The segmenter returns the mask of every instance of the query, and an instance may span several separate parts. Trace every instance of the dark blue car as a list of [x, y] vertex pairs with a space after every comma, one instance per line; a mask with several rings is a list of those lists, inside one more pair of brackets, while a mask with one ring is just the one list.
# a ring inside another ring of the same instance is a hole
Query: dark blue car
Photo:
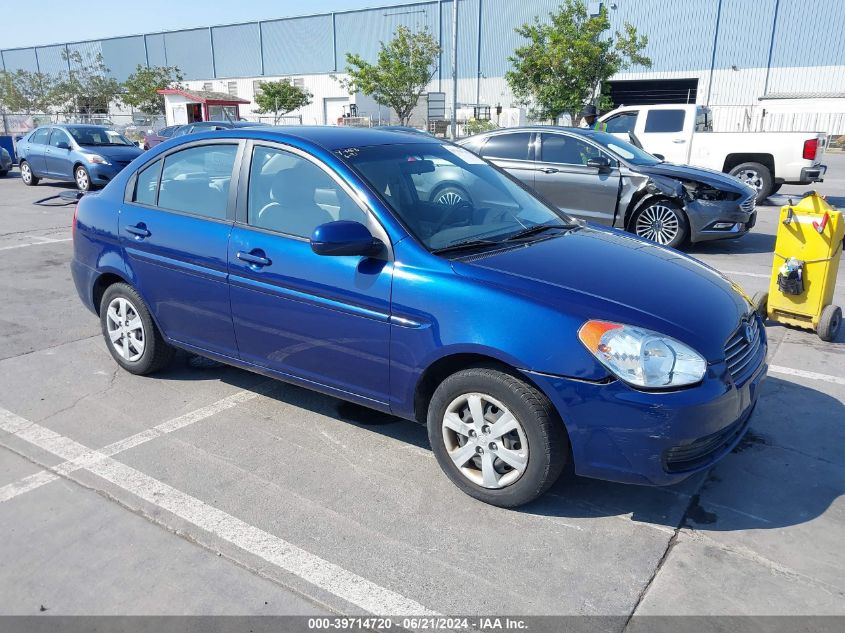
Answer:
[[[686, 255], [611, 228], [596, 227], [570, 219], [499, 169], [461, 147], [424, 136], [362, 129], [301, 127], [219, 131], [166, 141], [119, 175], [102, 192], [83, 196], [76, 210], [72, 272], [81, 300], [100, 317], [106, 344], [117, 363], [130, 372], [144, 375], [165, 367], [178, 348], [426, 424], [434, 454], [450, 479], [466, 493], [491, 504], [514, 507], [542, 495], [571, 460], [577, 474], [624, 482], [668, 485], [708, 466], [731, 450], [746, 431], [766, 370], [766, 337], [761, 321], [740, 291], [716, 272]], [[470, 197], [459, 204], [438, 204], [417, 188], [430, 189], [440, 170], [459, 180]]]
[[106, 185], [135, 158], [144, 152], [121, 134], [102, 126], [79, 124], [63, 124], [38, 127], [18, 142], [17, 149], [22, 181], [31, 187], [44, 178], [75, 183], [78, 189], [85, 192]]

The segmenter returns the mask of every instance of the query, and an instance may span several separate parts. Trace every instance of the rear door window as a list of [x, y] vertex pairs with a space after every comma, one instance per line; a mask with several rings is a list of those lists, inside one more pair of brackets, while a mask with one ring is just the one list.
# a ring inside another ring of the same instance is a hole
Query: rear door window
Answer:
[[158, 193], [161, 167], [162, 160], [159, 160], [144, 169], [137, 175], [135, 188], [133, 196], [133, 202], [151, 206], [155, 206]]
[[679, 132], [683, 130], [684, 126], [685, 110], [678, 110], [651, 110], [647, 114], [644, 133], [666, 133]]
[[487, 142], [481, 150], [481, 155], [486, 158], [497, 159], [520, 160], [529, 160], [531, 132], [523, 132], [521, 133], [497, 134], [488, 138]]
[[29, 139], [31, 143], [42, 144], [47, 144], [51, 130], [51, 128], [38, 128], [32, 135]]
[[227, 214], [229, 190], [238, 147], [236, 144], [213, 144], [194, 147], [165, 156], [158, 199], [158, 206], [165, 209], [184, 212], [215, 219], [225, 219]]

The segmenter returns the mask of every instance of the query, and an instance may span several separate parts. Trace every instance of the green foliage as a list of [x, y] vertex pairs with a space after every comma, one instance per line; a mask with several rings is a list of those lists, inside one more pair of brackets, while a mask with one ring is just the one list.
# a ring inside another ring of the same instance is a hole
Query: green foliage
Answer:
[[[607, 10], [603, 3], [598, 15], [590, 17], [584, 0], [565, 0], [556, 13], [550, 13], [550, 23], [542, 24], [538, 18], [517, 28], [516, 32], [528, 40], [526, 44], [516, 49], [509, 59], [515, 67], [506, 73], [506, 79], [518, 101], [531, 107], [531, 117], [538, 119], [555, 119], [562, 114], [569, 113], [574, 124], [578, 123], [583, 105], [597, 101], [600, 87], [613, 75], [634, 65], [650, 67], [652, 61], [642, 53], [648, 42], [647, 36], [638, 34], [634, 26], [626, 22], [622, 32], [611, 33]], [[597, 105], [607, 105], [606, 101]]]
[[274, 116], [274, 125], [278, 123], [279, 119], [286, 114], [299, 109], [310, 104], [313, 95], [304, 89], [292, 84], [290, 80], [282, 80], [274, 82], [265, 82], [260, 84], [260, 91], [254, 96], [259, 109], [256, 111], [263, 114], [271, 112]]
[[48, 112], [54, 104], [56, 88], [58, 80], [55, 76], [43, 73], [17, 70], [12, 72], [0, 71], [0, 109], [13, 113], [22, 113], [26, 114]]
[[88, 114], [108, 112], [110, 103], [116, 96], [121, 85], [109, 75], [109, 70], [105, 65], [101, 54], [84, 58], [79, 51], [64, 51], [62, 55], [63, 59], [68, 62], [72, 69], [69, 73], [64, 74], [56, 87], [54, 104], [66, 111]]
[[391, 107], [396, 113], [402, 125], [407, 125], [413, 109], [417, 104], [426, 87], [433, 77], [437, 67], [436, 63], [441, 51], [438, 41], [425, 29], [416, 33], [404, 26], [399, 26], [393, 39], [386, 44], [382, 41], [376, 63], [371, 64], [358, 55], [346, 53], [347, 66], [345, 70], [349, 78], [340, 82], [352, 93], [359, 92], [372, 97], [377, 103]]
[[474, 118], [470, 118], [465, 125], [465, 131], [467, 135], [472, 135], [493, 130], [498, 127], [492, 120], [481, 120]]
[[139, 64], [136, 69], [122, 84], [122, 91], [118, 97], [120, 102], [145, 114], [152, 115], [161, 115], [165, 113], [164, 96], [157, 93], [157, 90], [169, 88], [179, 88], [183, 77], [179, 67], [160, 66], [146, 67]]

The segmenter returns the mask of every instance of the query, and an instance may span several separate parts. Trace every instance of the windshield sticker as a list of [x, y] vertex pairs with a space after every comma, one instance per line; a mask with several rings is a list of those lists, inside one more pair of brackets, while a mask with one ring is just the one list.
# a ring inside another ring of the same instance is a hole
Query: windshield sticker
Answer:
[[336, 154], [340, 155], [342, 158], [349, 159], [357, 157], [359, 153], [359, 148], [350, 148], [340, 149], [336, 151]]
[[484, 160], [463, 147], [445, 144], [442, 147], [468, 164], [486, 164]]

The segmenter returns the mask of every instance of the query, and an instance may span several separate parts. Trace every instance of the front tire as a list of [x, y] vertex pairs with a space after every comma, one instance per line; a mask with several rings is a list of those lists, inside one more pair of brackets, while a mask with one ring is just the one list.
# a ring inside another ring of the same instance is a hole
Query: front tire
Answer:
[[453, 483], [465, 493], [488, 504], [503, 507], [517, 507], [538, 498], [558, 479], [568, 459], [569, 445], [563, 425], [553, 406], [541, 392], [515, 376], [495, 369], [479, 367], [460, 371], [446, 378], [435, 391], [428, 408], [428, 433], [433, 452], [441, 468]]
[[19, 166], [21, 173], [21, 178], [25, 185], [30, 186], [34, 186], [38, 184], [40, 179], [34, 175], [28, 162], [26, 161], [21, 161]]
[[754, 162], [747, 162], [736, 166], [730, 171], [730, 175], [735, 176], [757, 191], [756, 201], [759, 205], [768, 198], [773, 192], [774, 183], [772, 173], [765, 165]]
[[755, 313], [759, 315], [764, 322], [767, 320], [768, 316], [767, 311], [768, 299], [769, 295], [768, 292], [759, 292], [754, 294], [752, 301], [752, 305]]
[[174, 349], [166, 343], [152, 320], [150, 313], [140, 296], [132, 287], [124, 283], [115, 283], [107, 288], [103, 295], [100, 305], [101, 328], [108, 348], [115, 361], [125, 370], [135, 375], [147, 375], [159, 370], [169, 364], [173, 357]]
[[463, 188], [453, 185], [447, 185], [436, 190], [431, 196], [431, 201], [437, 204], [450, 207], [463, 203], [472, 203], [470, 196]]
[[93, 187], [88, 170], [82, 165], [78, 165], [74, 170], [74, 180], [78, 190], [83, 192], [87, 192], [91, 191]]
[[671, 248], [680, 248], [687, 242], [689, 235], [689, 225], [685, 213], [676, 203], [664, 199], [647, 202], [637, 211], [631, 220], [630, 230], [638, 236]]

